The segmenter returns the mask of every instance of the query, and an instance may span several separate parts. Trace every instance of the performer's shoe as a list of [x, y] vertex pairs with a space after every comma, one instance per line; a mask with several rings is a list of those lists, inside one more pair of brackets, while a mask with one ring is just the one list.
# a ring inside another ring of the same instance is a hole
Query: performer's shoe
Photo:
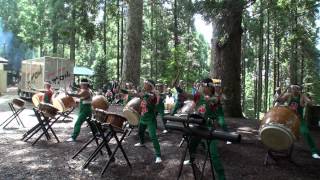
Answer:
[[190, 160], [186, 160], [182, 163], [185, 165], [190, 165], [191, 164]]
[[66, 142], [76, 142], [76, 140], [71, 137], [72, 138], [67, 139]]
[[317, 153], [313, 153], [312, 156], [314, 159], [320, 159], [320, 157]]
[[161, 163], [162, 161], [161, 157], [156, 157], [156, 159], [155, 163]]
[[229, 141], [228, 141], [225, 143], [228, 145], [233, 143]]
[[166, 129], [161, 132], [164, 134], [165, 134], [169, 131], [167, 130]]
[[146, 145], [139, 143], [134, 144], [135, 147], [144, 147]]

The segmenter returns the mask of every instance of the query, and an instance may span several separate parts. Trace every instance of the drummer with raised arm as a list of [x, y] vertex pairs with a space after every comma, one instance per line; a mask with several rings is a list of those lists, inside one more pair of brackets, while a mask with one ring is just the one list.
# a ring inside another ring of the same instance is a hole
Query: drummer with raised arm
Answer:
[[[218, 102], [217, 98], [215, 95], [215, 90], [213, 80], [209, 78], [206, 78], [201, 81], [201, 85], [200, 89], [197, 93], [193, 95], [191, 94], [183, 93], [182, 89], [176, 88], [180, 93], [189, 99], [192, 97], [195, 103], [196, 111], [201, 114], [202, 114], [206, 121], [205, 125], [208, 130], [213, 130], [213, 120], [217, 119], [217, 110], [218, 106], [217, 102]], [[210, 156], [212, 165], [217, 173], [217, 179], [221, 180], [225, 179], [224, 169], [219, 157], [217, 145], [217, 140], [210, 140], [209, 147]], [[195, 155], [197, 147], [201, 142], [202, 140], [201, 138], [194, 136], [190, 140], [190, 145], [189, 150], [191, 159], [184, 162], [186, 164], [192, 163], [195, 159]]]
[[79, 134], [81, 129], [81, 125], [85, 122], [87, 118], [91, 116], [92, 111], [91, 107], [92, 95], [89, 88], [89, 81], [86, 79], [82, 79], [80, 83], [80, 91], [76, 94], [71, 94], [67, 93], [67, 95], [80, 98], [80, 107], [78, 115], [78, 118], [74, 126], [74, 130], [71, 137], [66, 141], [75, 141]]
[[150, 138], [151, 138], [155, 151], [156, 159], [155, 163], [159, 163], [162, 162], [161, 157], [160, 146], [156, 132], [156, 115], [155, 115], [157, 100], [156, 93], [155, 95], [154, 90], [155, 84], [153, 80], [147, 80], [145, 81], [144, 82], [144, 93], [140, 96], [142, 100], [140, 105], [141, 109], [141, 117], [139, 123], [139, 135], [140, 143], [135, 144], [135, 146], [144, 146], [144, 134], [147, 127], [148, 129]]
[[301, 121], [300, 122], [300, 131], [307, 142], [311, 150], [312, 156], [312, 157], [316, 159], [320, 159], [319, 153], [314, 141], [314, 140], [310, 134], [306, 121], [304, 119], [304, 113], [303, 113], [305, 105], [310, 104], [311, 104], [311, 100], [306, 96], [301, 93], [301, 87], [298, 85], [291, 85], [290, 88], [291, 91], [278, 98], [278, 100], [282, 101], [283, 102], [287, 102], [290, 109], [291, 109], [297, 113]]

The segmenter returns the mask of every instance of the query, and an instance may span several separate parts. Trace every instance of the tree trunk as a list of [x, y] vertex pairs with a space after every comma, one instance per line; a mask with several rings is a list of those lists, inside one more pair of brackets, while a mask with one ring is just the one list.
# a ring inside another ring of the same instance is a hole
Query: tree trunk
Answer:
[[124, 46], [123, 48], [124, 40], [124, 1], [122, 1], [121, 8], [121, 36], [120, 51], [121, 58], [120, 67], [120, 75], [122, 78], [123, 74], [123, 67], [124, 55], [123, 57], [124, 51]]
[[[104, 56], [103, 58], [104, 60], [102, 64], [104, 67], [106, 71], [108, 71], [107, 60], [107, 0], [105, 0], [104, 3], [104, 7], [103, 24], [103, 48]], [[108, 77], [105, 77], [107, 78], [104, 78], [106, 81]], [[109, 73], [104, 73], [107, 74]]]
[[257, 107], [258, 119], [259, 117], [259, 113], [261, 112], [262, 106], [262, 89], [263, 83], [262, 79], [263, 61], [263, 50], [264, 46], [263, 45], [264, 41], [263, 36], [264, 36], [263, 25], [264, 18], [263, 11], [262, 2], [261, 0], [260, 11], [260, 17], [259, 24], [260, 22], [259, 28], [260, 32], [259, 33], [259, 41], [258, 58], [258, 92]]
[[52, 54], [55, 56], [57, 56], [58, 52], [57, 54], [58, 50], [58, 34], [56, 29], [54, 26], [52, 36], [52, 47], [53, 45]]
[[117, 9], [118, 7], [117, 13], [118, 11], [117, 16], [117, 81], [121, 80], [120, 79], [120, 0], [117, 0]]
[[[292, 57], [290, 61], [289, 68], [290, 83], [293, 84], [297, 84], [298, 82], [298, 61], [297, 48], [297, 44], [296, 40], [293, 40], [291, 47]], [[292, 27], [292, 33], [293, 35], [297, 34], [297, 7], [296, 7], [293, 14], [294, 18], [294, 23]]]
[[242, 1], [235, 0], [231, 1], [227, 1], [226, 3], [230, 3], [232, 4], [226, 5], [227, 9], [223, 10], [213, 17], [212, 20], [214, 28], [212, 42], [212, 54], [211, 65], [211, 70], [210, 74], [215, 78], [220, 78], [222, 81], [222, 85], [224, 88], [224, 92], [226, 96], [226, 100], [224, 106], [225, 111], [225, 115], [231, 117], [243, 117], [242, 113], [241, 102], [241, 42], [242, 30], [241, 26], [243, 7]]
[[75, 58], [76, 42], [76, 21], [75, 23], [76, 19], [76, 12], [75, 7], [76, 9], [75, 5], [73, 5], [72, 10], [72, 26], [70, 32], [70, 60], [75, 62]]
[[265, 66], [264, 85], [265, 83], [264, 90], [264, 111], [265, 113], [268, 109], [268, 104], [269, 100], [268, 99], [269, 95], [268, 90], [269, 86], [268, 81], [269, 83], [269, 66], [270, 48], [270, 15], [269, 9], [267, 9], [267, 47], [266, 47], [267, 49], [265, 61]]
[[242, 43], [241, 54], [241, 76], [242, 90], [241, 88], [242, 93], [241, 98], [242, 96], [241, 106], [242, 104], [242, 111], [246, 110], [245, 109], [246, 96], [245, 92], [246, 86], [246, 69], [245, 69], [246, 67], [245, 52], [247, 40], [247, 38], [246, 34], [244, 34]]
[[125, 61], [124, 65], [123, 80], [133, 82], [134, 85], [139, 85], [140, 79], [140, 71], [141, 53], [142, 39], [143, 23], [142, 19], [143, 15], [143, 0], [131, 0], [127, 3], [129, 3], [128, 16], [127, 37], [128, 37], [126, 44], [126, 48], [124, 61]]

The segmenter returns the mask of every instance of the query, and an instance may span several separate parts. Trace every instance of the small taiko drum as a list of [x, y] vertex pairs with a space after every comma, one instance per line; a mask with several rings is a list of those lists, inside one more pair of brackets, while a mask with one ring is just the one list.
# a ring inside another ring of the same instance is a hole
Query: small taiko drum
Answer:
[[71, 109], [76, 106], [76, 103], [73, 97], [69, 96], [68, 97], [65, 93], [61, 93], [58, 95], [53, 97], [52, 102], [53, 106], [59, 110], [60, 112], [64, 112]]
[[194, 112], [194, 102], [190, 100], [186, 101], [184, 101], [184, 104], [182, 108], [177, 111], [178, 114], [185, 115], [189, 114]]
[[116, 128], [121, 129], [123, 128], [124, 124], [127, 120], [125, 117], [118, 114], [114, 113], [107, 112], [101, 109], [95, 109], [95, 118], [101, 123], [106, 123], [111, 125]]
[[141, 111], [141, 106], [140, 108], [141, 100], [141, 99], [136, 97], [132, 99], [126, 104], [126, 105], [123, 110], [123, 114], [127, 119], [130, 125], [137, 126], [139, 122]]
[[273, 150], [278, 150], [276, 151], [284, 150], [288, 150], [294, 142], [299, 136], [299, 131], [300, 121], [298, 115], [293, 111], [287, 107], [283, 106], [274, 107], [267, 112], [262, 120], [259, 132], [262, 142], [268, 147]]
[[25, 101], [19, 98], [16, 98], [12, 100], [12, 104], [17, 108], [19, 109], [23, 107], [24, 107], [25, 103]]
[[37, 93], [32, 96], [32, 101], [35, 107], [38, 107], [41, 101], [42, 102], [44, 98], [44, 93]]
[[40, 111], [44, 114], [44, 116], [53, 118], [54, 117], [55, 117], [58, 111], [59, 110], [52, 105], [48, 103], [44, 103], [40, 102], [38, 107]]
[[98, 96], [94, 96], [92, 100], [92, 103], [91, 104], [93, 109], [97, 109], [108, 110], [109, 106], [109, 104], [107, 100], [104, 96], [100, 95], [96, 95]]

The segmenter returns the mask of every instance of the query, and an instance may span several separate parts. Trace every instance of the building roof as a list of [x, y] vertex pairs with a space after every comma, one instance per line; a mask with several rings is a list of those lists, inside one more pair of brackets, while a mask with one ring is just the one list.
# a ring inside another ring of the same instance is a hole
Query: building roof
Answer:
[[76, 66], [74, 68], [74, 75], [83, 76], [92, 76], [94, 75], [94, 71], [86, 67], [82, 67]]

